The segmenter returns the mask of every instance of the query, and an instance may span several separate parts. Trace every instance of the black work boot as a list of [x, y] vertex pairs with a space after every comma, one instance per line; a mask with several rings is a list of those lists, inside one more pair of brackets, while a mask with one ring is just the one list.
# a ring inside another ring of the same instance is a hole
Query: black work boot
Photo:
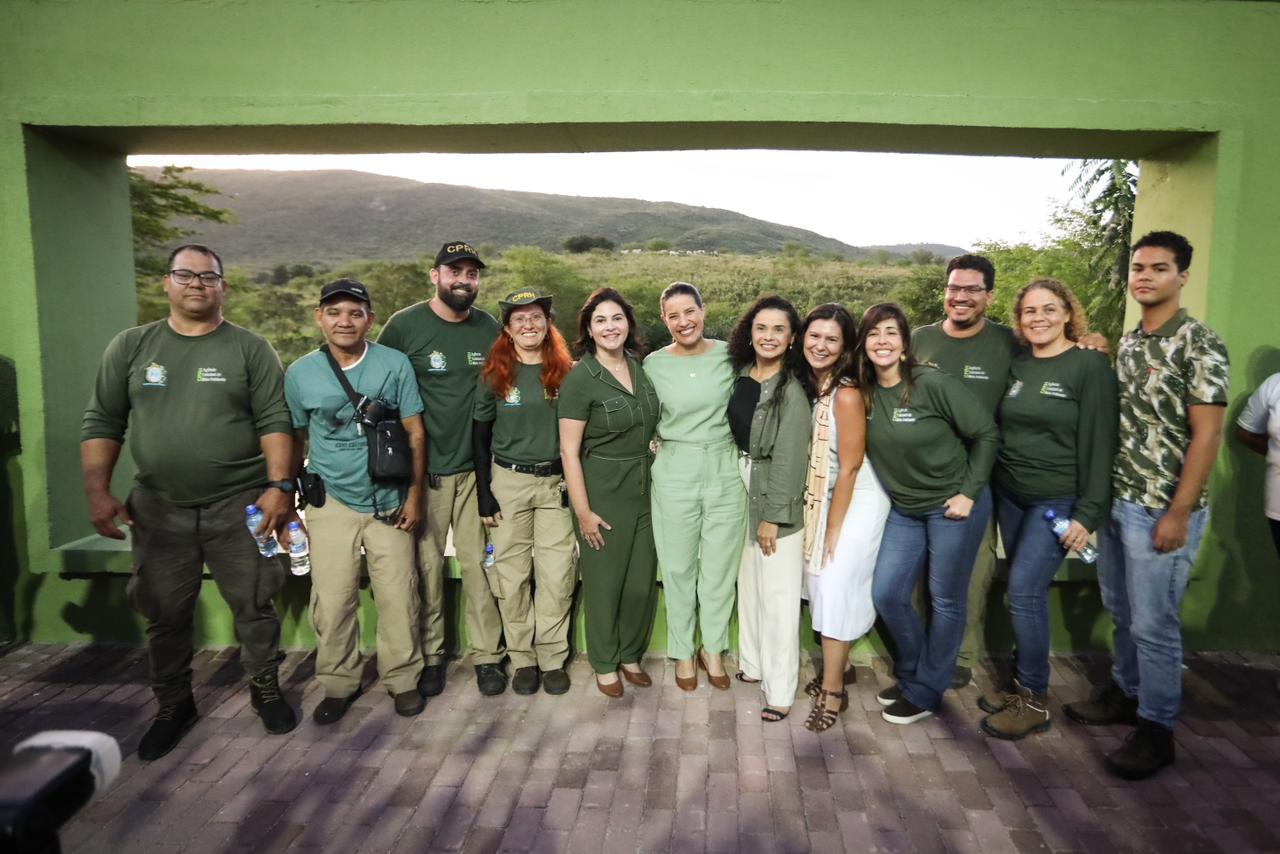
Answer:
[[297, 724], [297, 718], [294, 711], [284, 698], [279, 688], [278, 677], [275, 671], [250, 678], [250, 691], [252, 708], [261, 718], [267, 732], [273, 734], [282, 734], [293, 730]]
[[522, 695], [532, 695], [538, 691], [540, 684], [540, 672], [537, 666], [530, 666], [517, 668], [512, 678], [511, 686], [514, 693]]
[[437, 696], [443, 692], [445, 685], [445, 677], [446, 665], [442, 663], [435, 664], [425, 664], [418, 681], [417, 689], [423, 697]]
[[137, 749], [137, 755], [140, 760], [151, 761], [166, 755], [178, 744], [182, 737], [194, 724], [198, 717], [193, 697], [189, 696], [178, 703], [161, 705], [153, 723], [141, 740]]
[[1158, 724], [1139, 717], [1135, 728], [1121, 747], [1105, 758], [1105, 766], [1110, 773], [1127, 780], [1139, 780], [1152, 776], [1162, 768], [1175, 762], [1175, 749], [1173, 731]]
[[475, 668], [478, 689], [481, 694], [487, 696], [493, 696], [501, 694], [506, 690], [508, 682], [506, 675], [500, 664], [477, 664]]
[[1107, 687], [1098, 692], [1089, 700], [1065, 704], [1063, 710], [1067, 717], [1078, 723], [1093, 726], [1120, 724], [1135, 725], [1138, 721], [1137, 713], [1138, 705], [1137, 698], [1128, 697], [1114, 682], [1110, 682]]

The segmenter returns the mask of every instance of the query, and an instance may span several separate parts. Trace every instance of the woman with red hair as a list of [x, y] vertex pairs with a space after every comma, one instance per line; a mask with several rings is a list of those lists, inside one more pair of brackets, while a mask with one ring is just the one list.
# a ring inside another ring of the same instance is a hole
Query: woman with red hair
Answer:
[[570, 613], [576, 577], [572, 520], [568, 506], [559, 449], [557, 400], [561, 384], [573, 365], [565, 341], [552, 324], [551, 297], [524, 289], [499, 300], [503, 329], [482, 366], [473, 422], [473, 442], [479, 512], [490, 533], [494, 559], [490, 579], [498, 598], [509, 657], [515, 671], [510, 685], [516, 694], [534, 694], [540, 683], [548, 694], [563, 694], [571, 687], [565, 665], [569, 652]]

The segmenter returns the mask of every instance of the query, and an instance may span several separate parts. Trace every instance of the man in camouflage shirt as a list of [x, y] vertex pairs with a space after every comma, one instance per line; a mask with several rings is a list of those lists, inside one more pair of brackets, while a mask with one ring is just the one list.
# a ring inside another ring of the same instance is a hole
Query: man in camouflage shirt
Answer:
[[1208, 517], [1206, 484], [1219, 448], [1228, 390], [1228, 353], [1218, 336], [1180, 307], [1180, 296], [1187, 279], [1193, 249], [1184, 237], [1172, 232], [1150, 232], [1133, 245], [1128, 289], [1141, 308], [1141, 323], [1121, 339], [1116, 366], [1120, 389], [1119, 444], [1113, 468], [1114, 501], [1109, 524], [1100, 534], [1099, 580], [1104, 604], [1115, 621], [1112, 683], [1092, 700], [1066, 705], [1067, 716], [1086, 725], [1136, 724], [1123, 746], [1105, 758], [1109, 772], [1128, 779], [1146, 778], [1174, 761], [1173, 729], [1180, 706], [1182, 654], [1180, 604]]

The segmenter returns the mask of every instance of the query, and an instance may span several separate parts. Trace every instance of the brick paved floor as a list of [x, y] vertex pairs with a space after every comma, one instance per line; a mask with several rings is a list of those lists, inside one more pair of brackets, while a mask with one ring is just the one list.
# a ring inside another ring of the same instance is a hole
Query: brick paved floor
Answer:
[[[414, 720], [396, 717], [385, 691], [371, 687], [337, 727], [319, 729], [307, 719], [288, 736], [266, 736], [250, 708], [234, 650], [201, 652], [195, 664], [197, 701], [203, 717], [172, 754], [148, 765], [132, 755], [154, 711], [141, 650], [106, 646], [21, 645], [0, 650], [0, 751], [35, 731], [53, 728], [100, 729], [117, 736], [127, 757], [118, 782], [63, 829], [66, 852], [401, 851], [968, 851], [1280, 851], [1280, 699], [1276, 656], [1213, 654], [1190, 656], [1178, 764], [1155, 779], [1131, 785], [1106, 776], [1099, 756], [1119, 743], [1125, 730], [1078, 728], [1057, 715], [1050, 733], [1014, 744], [981, 735], [976, 699], [992, 675], [947, 698], [942, 716], [906, 728], [883, 723], [873, 693], [887, 683], [885, 660], [864, 662], [841, 725], [818, 737], [802, 728], [803, 704], [785, 723], [761, 723], [757, 691], [735, 682], [732, 691], [679, 692], [662, 660], [647, 663], [658, 684], [612, 702], [595, 691], [585, 661], [573, 665], [574, 688], [565, 696], [480, 698], [468, 667], [453, 665], [447, 691]], [[1076, 698], [1106, 672], [1101, 658], [1056, 658], [1051, 692], [1057, 700]], [[287, 694], [308, 715], [318, 701], [309, 655], [292, 653], [281, 671]]]

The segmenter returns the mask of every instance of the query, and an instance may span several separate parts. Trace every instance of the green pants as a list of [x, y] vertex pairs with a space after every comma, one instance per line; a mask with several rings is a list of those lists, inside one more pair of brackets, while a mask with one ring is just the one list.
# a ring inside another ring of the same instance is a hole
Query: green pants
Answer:
[[728, 628], [734, 606], [735, 586], [747, 521], [747, 499], [737, 463], [738, 452], [732, 441], [705, 445], [664, 440], [653, 467], [652, 510], [655, 543], [662, 570], [668, 629], [667, 655], [680, 661], [695, 655], [695, 628], [701, 628], [702, 647], [717, 654], [728, 649]]
[[639, 663], [647, 645], [656, 603], [656, 557], [650, 508], [648, 460], [646, 456], [625, 460], [609, 459], [590, 453], [583, 459], [583, 471], [591, 509], [611, 527], [603, 531], [604, 547], [595, 551], [578, 536], [588, 659], [596, 673], [612, 673], [623, 663]]

